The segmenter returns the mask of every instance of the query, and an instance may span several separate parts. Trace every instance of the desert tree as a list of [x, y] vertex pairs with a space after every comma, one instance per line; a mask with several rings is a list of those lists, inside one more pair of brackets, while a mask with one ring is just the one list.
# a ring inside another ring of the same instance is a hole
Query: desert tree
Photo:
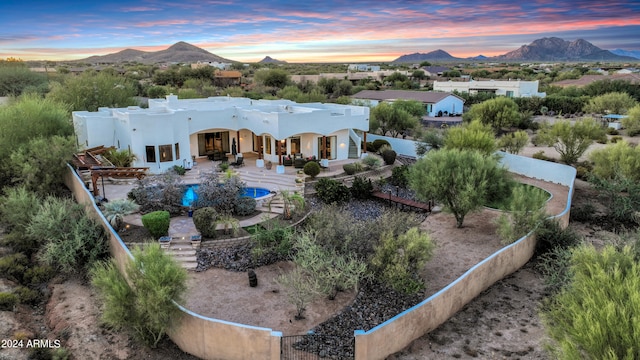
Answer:
[[605, 129], [592, 118], [577, 120], [574, 125], [569, 121], [559, 121], [550, 126], [545, 126], [538, 134], [538, 140], [542, 143], [552, 146], [560, 155], [562, 161], [569, 165], [575, 164], [593, 142], [605, 136]]
[[628, 136], [635, 136], [640, 134], [640, 105], [636, 105], [630, 109], [627, 114], [627, 117], [620, 120], [622, 125], [626, 131]]
[[517, 126], [521, 118], [518, 106], [512, 99], [505, 97], [497, 97], [482, 102], [478, 104], [472, 105], [470, 109], [463, 116], [463, 120], [467, 122], [474, 120], [479, 120], [481, 123], [489, 125], [495, 130], [499, 130], [505, 127]]
[[449, 128], [446, 132], [444, 138], [444, 149], [463, 149], [476, 150], [485, 155], [489, 155], [495, 152], [496, 148], [496, 142], [494, 133], [491, 126], [482, 123], [478, 120], [473, 120], [472, 122], [464, 124], [465, 125]]
[[445, 210], [451, 212], [455, 217], [457, 227], [462, 227], [466, 214], [479, 209], [487, 200], [496, 184], [503, 183], [508, 176], [507, 170], [498, 164], [497, 158], [490, 156], [486, 156], [475, 150], [455, 149], [444, 149], [428, 152], [426, 156], [420, 159], [409, 169], [409, 186], [415, 191], [418, 198], [425, 201], [432, 199], [443, 204]]
[[418, 118], [411, 112], [411, 108], [403, 103], [397, 105], [383, 102], [371, 109], [370, 117], [370, 129], [373, 131], [377, 131], [384, 135], [388, 134], [393, 137], [396, 137], [406, 131], [415, 128], [419, 123]]
[[605, 114], [609, 113], [616, 114], [626, 114], [628, 110], [637, 105], [636, 100], [628, 94], [624, 92], [612, 92], [606, 94], [600, 95], [593, 98], [584, 106], [583, 112], [597, 114]]
[[592, 173], [601, 178], [608, 179], [612, 179], [619, 175], [634, 181], [640, 181], [640, 148], [631, 146], [629, 143], [623, 140], [593, 151], [588, 155], [593, 164], [593, 168]]
[[508, 133], [504, 135], [498, 139], [498, 147], [504, 151], [513, 154], [518, 154], [528, 144], [529, 140], [529, 136], [525, 131], [519, 130], [519, 131]]
[[515, 186], [509, 203], [507, 206], [507, 211], [502, 213], [497, 220], [498, 228], [497, 232], [503, 243], [508, 244], [513, 242], [536, 228], [546, 218], [545, 203], [550, 196], [544, 190], [530, 186]]
[[72, 111], [97, 111], [99, 107], [124, 107], [137, 104], [134, 98], [136, 91], [131, 81], [121, 76], [104, 73], [86, 72], [79, 76], [66, 76], [63, 83], [54, 83], [47, 97], [55, 101], [69, 105]]

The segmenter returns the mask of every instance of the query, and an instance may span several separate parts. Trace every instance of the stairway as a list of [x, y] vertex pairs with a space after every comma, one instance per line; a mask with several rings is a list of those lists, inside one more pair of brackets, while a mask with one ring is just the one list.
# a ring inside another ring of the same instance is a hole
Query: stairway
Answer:
[[164, 249], [166, 254], [171, 256], [184, 268], [188, 270], [193, 270], [197, 267], [197, 263], [196, 250], [191, 243], [190, 236], [173, 236], [169, 247]]
[[283, 190], [294, 191], [299, 190], [296, 186], [295, 180], [296, 176], [295, 174], [277, 174], [275, 170], [257, 169], [248, 170], [238, 169], [237, 173], [240, 177], [242, 181], [246, 183], [248, 187], [256, 187], [269, 189], [271, 191], [279, 191]]
[[359, 158], [358, 155], [358, 149], [353, 139], [351, 138], [349, 138], [349, 147], [348, 158], [351, 159], [355, 159]]

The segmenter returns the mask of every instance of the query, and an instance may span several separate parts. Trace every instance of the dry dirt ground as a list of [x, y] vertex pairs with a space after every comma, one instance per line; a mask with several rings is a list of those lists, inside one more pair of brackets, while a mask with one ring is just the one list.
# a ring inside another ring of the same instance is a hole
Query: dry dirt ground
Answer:
[[[543, 349], [544, 333], [537, 314], [537, 307], [544, 294], [542, 280], [530, 264], [490, 287], [447, 322], [432, 332], [416, 340], [400, 353], [392, 355], [389, 359], [447, 359], [451, 358], [510, 359], [547, 359]], [[84, 281], [70, 280], [49, 286], [50, 298], [45, 309], [19, 308], [14, 312], [0, 312], [0, 335], [3, 339], [12, 338], [19, 333], [25, 333], [29, 337], [48, 337], [52, 339], [67, 339], [62, 343], [72, 351], [76, 359], [196, 359], [183, 353], [169, 341], [162, 342], [157, 350], [137, 346], [128, 336], [99, 326], [100, 305], [93, 290]], [[292, 265], [286, 262], [258, 269], [259, 287], [249, 288], [246, 273], [233, 273], [215, 269], [190, 274], [187, 307], [201, 309], [204, 314], [223, 319], [272, 328], [287, 334], [301, 334], [327, 318], [338, 309], [352, 301], [354, 293], [341, 293], [335, 301], [319, 300], [307, 307], [307, 319], [300, 321], [292, 320], [296, 309], [287, 302], [284, 294], [273, 279]], [[428, 217], [422, 226], [431, 232], [437, 247], [433, 260], [429, 262], [424, 271], [429, 293], [437, 291], [501, 246], [495, 236], [495, 227], [491, 220], [497, 216], [491, 209], [467, 216], [463, 229], [456, 229], [453, 216], [445, 214], [435, 214]], [[23, 349], [0, 350], [0, 359], [27, 359], [28, 352]], [[581, 182], [574, 199], [584, 196], [587, 185]], [[594, 236], [595, 230], [583, 227], [582, 232]], [[561, 204], [548, 204], [557, 210], [565, 207]], [[536, 152], [536, 147], [525, 150], [531, 153]], [[554, 200], [562, 199], [562, 195], [555, 195]], [[0, 283], [0, 288], [12, 285]], [[561, 192], [567, 189], [559, 186]]]

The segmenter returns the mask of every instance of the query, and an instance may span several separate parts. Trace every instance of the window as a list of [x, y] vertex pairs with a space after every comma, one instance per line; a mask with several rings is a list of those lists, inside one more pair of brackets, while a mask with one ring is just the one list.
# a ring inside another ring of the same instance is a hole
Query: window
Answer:
[[268, 154], [272, 154], [271, 147], [271, 137], [267, 135], [266, 137], [265, 135], [265, 145], [266, 149], [265, 153]]
[[513, 98], [514, 96], [514, 91], [506, 91], [506, 96], [509, 98]]
[[145, 147], [146, 157], [146, 161], [149, 162], [156, 162], [156, 159], [155, 146], [147, 146]]
[[175, 153], [176, 159], [180, 159], [180, 152], [179, 143], [175, 143]]
[[290, 138], [291, 146], [291, 153], [302, 153], [300, 143], [300, 137], [292, 137]]
[[160, 158], [160, 162], [166, 162], [173, 161], [172, 145], [160, 145], [159, 148]]

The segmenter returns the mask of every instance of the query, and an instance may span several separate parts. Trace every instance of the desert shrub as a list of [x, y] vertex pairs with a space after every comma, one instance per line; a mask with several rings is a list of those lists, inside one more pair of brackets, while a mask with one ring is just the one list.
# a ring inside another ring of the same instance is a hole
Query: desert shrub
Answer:
[[10, 187], [6, 188], [5, 195], [0, 198], [0, 214], [1, 222], [6, 226], [9, 231], [15, 230], [20, 232], [24, 232], [32, 218], [37, 212], [40, 205], [40, 200], [35, 193], [26, 189], [23, 185], [16, 187]]
[[141, 218], [143, 226], [147, 229], [154, 238], [157, 239], [168, 234], [168, 232], [170, 225], [170, 215], [168, 211], [156, 211], [143, 215]]
[[539, 256], [556, 248], [567, 249], [576, 246], [582, 242], [582, 237], [571, 228], [562, 229], [557, 220], [545, 219], [536, 231], [536, 256]]
[[605, 207], [607, 211], [606, 215], [607, 221], [612, 223], [614, 227], [620, 228], [636, 227], [640, 222], [640, 183], [633, 179], [626, 177], [617, 172], [612, 179], [606, 179], [595, 176], [590, 177], [590, 181], [598, 191], [598, 195]]
[[222, 231], [226, 234], [232, 234], [233, 237], [237, 236], [239, 232], [240, 226], [239, 220], [235, 218], [229, 214], [221, 214], [217, 220], [218, 224], [222, 225]]
[[303, 269], [296, 267], [291, 271], [281, 275], [275, 281], [281, 286], [282, 286], [287, 296], [288, 301], [296, 307], [297, 312], [294, 318], [297, 320], [301, 320], [305, 318], [303, 314], [308, 303], [312, 301], [318, 294], [320, 285], [317, 283], [317, 279]]
[[15, 254], [11, 254], [0, 258], [0, 276], [15, 282], [22, 283], [23, 277], [29, 263], [29, 259], [25, 255], [21, 253], [17, 253]]
[[119, 150], [114, 148], [105, 152], [102, 156], [111, 162], [114, 166], [119, 167], [130, 167], [137, 158], [138, 157], [128, 149], [123, 149]]
[[352, 198], [357, 199], [366, 199], [370, 198], [373, 190], [373, 185], [370, 179], [367, 179], [360, 176], [355, 176], [350, 190]]
[[614, 128], [610, 127], [607, 127], [606, 129], [606, 133], [609, 135], [619, 135], [619, 131]]
[[327, 295], [333, 301], [338, 291], [343, 291], [355, 287], [366, 270], [366, 265], [353, 257], [339, 254], [333, 251], [327, 250], [315, 242], [313, 232], [306, 232], [299, 236], [295, 246], [296, 251], [293, 261], [312, 276], [316, 278], [320, 293]]
[[119, 231], [121, 229], [124, 222], [123, 217], [136, 211], [140, 208], [136, 203], [129, 199], [115, 199], [115, 200], [107, 202], [102, 205], [102, 211], [103, 215], [115, 231]]
[[571, 280], [570, 270], [571, 248], [555, 247], [541, 255], [536, 259], [535, 266], [536, 270], [542, 275], [545, 288], [546, 291], [554, 295], [567, 286]]
[[612, 136], [610, 140], [611, 143], [617, 143], [618, 141], [622, 141], [622, 136]]
[[362, 160], [362, 162], [367, 169], [374, 170], [378, 168], [382, 165], [382, 162], [380, 158], [376, 156], [373, 156], [369, 155]]
[[18, 297], [15, 294], [11, 293], [4, 292], [0, 292], [0, 311], [12, 311], [15, 306], [19, 301]]
[[14, 252], [19, 253], [23, 253], [29, 257], [38, 250], [39, 246], [38, 242], [28, 236], [23, 232], [13, 231], [3, 236], [0, 240], [0, 243], [11, 248]]
[[127, 277], [131, 283], [131, 288], [113, 262], [100, 263], [92, 268], [91, 272], [92, 284], [98, 289], [105, 304], [103, 314], [103, 322], [118, 329], [124, 328], [131, 330], [136, 338], [151, 346], [155, 347], [164, 336], [172, 322], [180, 312], [174, 301], [181, 303], [186, 290], [186, 270], [180, 266], [177, 262], [163, 251], [157, 243], [153, 243], [143, 249], [137, 248], [132, 249], [134, 260], [128, 263], [126, 270]]
[[351, 195], [350, 191], [348, 187], [335, 180], [324, 178], [320, 178], [314, 187], [316, 191], [316, 196], [323, 202], [328, 204], [333, 203], [340, 203], [344, 202], [349, 201]]
[[250, 197], [241, 197], [236, 200], [234, 209], [234, 213], [239, 216], [245, 216], [253, 214], [255, 212], [257, 204], [255, 199]]
[[172, 169], [177, 175], [182, 176], [186, 174], [186, 170], [183, 166], [179, 165], [174, 165]]
[[395, 162], [397, 154], [394, 150], [388, 149], [390, 150], [386, 150], [381, 154], [384, 162], [387, 165], [391, 165]]
[[220, 214], [232, 214], [235, 208], [236, 202], [246, 185], [240, 178], [231, 174], [225, 177], [224, 182], [220, 184], [218, 179], [218, 175], [214, 173], [210, 175], [201, 183], [196, 191], [197, 198], [192, 206], [197, 209], [203, 207], [213, 207]]
[[206, 238], [216, 238], [216, 229], [218, 214], [214, 208], [210, 207], [204, 207], [194, 211], [192, 219], [196, 228], [201, 235]]
[[570, 221], [575, 221], [583, 223], [589, 223], [593, 221], [595, 217], [595, 212], [596, 210], [594, 204], [588, 203], [581, 206], [576, 206], [571, 208], [570, 217]]
[[76, 274], [86, 270], [91, 267], [93, 263], [105, 257], [108, 253], [108, 248], [104, 228], [95, 221], [87, 216], [84, 216], [72, 224], [70, 231], [61, 238], [50, 238], [44, 245], [38, 255], [38, 259], [46, 265], [51, 266], [63, 273], [68, 274]]
[[516, 186], [513, 191], [510, 201], [507, 207], [508, 212], [501, 214], [497, 221], [498, 227], [497, 232], [504, 244], [512, 243], [536, 228], [546, 217], [544, 206], [550, 195], [539, 188], [528, 186]]
[[287, 257], [291, 252], [294, 242], [294, 233], [293, 229], [280, 221], [275, 219], [273, 219], [262, 223], [263, 227], [253, 234], [251, 238], [254, 248], [253, 255], [257, 257], [261, 254], [266, 254], [273, 252], [280, 256]]
[[372, 148], [371, 151], [376, 152], [384, 145], [391, 146], [389, 142], [387, 140], [383, 139], [375, 139], [371, 144]]
[[166, 171], [164, 174], [150, 175], [142, 179], [138, 180], [136, 185], [128, 194], [128, 198], [132, 200], [139, 205], [141, 213], [146, 213], [156, 211], [167, 211], [172, 215], [179, 215], [183, 210], [182, 203], [182, 199], [185, 187], [180, 176], [173, 171]]
[[356, 173], [356, 166], [352, 163], [348, 163], [350, 164], [344, 164], [343, 167], [344, 172], [348, 175], [352, 175]]
[[40, 244], [48, 239], [63, 239], [72, 233], [74, 225], [85, 216], [83, 207], [70, 199], [62, 199], [54, 197], [48, 197], [42, 203], [37, 212], [29, 223], [26, 230], [28, 237]]
[[435, 247], [430, 238], [426, 233], [422, 233], [418, 228], [411, 228], [406, 233], [399, 236], [395, 236], [389, 232], [382, 233], [380, 244], [376, 247], [375, 254], [371, 262], [375, 276], [384, 283], [397, 291], [409, 294], [418, 292], [424, 289], [424, 282], [419, 277], [417, 272], [431, 257]]
[[321, 169], [319, 164], [315, 161], [308, 161], [304, 166], [303, 170], [305, 174], [311, 177], [311, 178], [315, 178], [320, 172]]
[[408, 185], [408, 181], [409, 165], [403, 165], [392, 168], [392, 174], [390, 179], [390, 183], [395, 186], [399, 186], [405, 189]]
[[640, 333], [640, 320], [634, 315], [640, 307], [640, 297], [637, 292], [640, 287], [640, 266], [629, 247], [618, 250], [613, 246], [607, 244], [601, 251], [592, 246], [582, 246], [575, 249], [571, 257], [571, 281], [566, 288], [551, 299], [542, 313], [542, 317], [547, 334], [555, 343], [551, 351], [555, 359], [640, 359], [640, 344], [636, 334]]
[[42, 296], [40, 292], [29, 288], [24, 286], [19, 286], [12, 291], [17, 297], [19, 302], [23, 304], [32, 305], [36, 304], [42, 300]]
[[543, 150], [542, 150], [533, 154], [532, 157], [535, 159], [543, 160], [548, 161], [552, 161], [552, 159], [545, 155]]
[[55, 275], [55, 271], [53, 267], [45, 265], [39, 265], [28, 268], [25, 272], [23, 278], [23, 283], [26, 285], [37, 286], [48, 282]]
[[364, 171], [364, 166], [362, 162], [356, 162], [352, 163], [355, 169], [355, 172], [360, 172]]

